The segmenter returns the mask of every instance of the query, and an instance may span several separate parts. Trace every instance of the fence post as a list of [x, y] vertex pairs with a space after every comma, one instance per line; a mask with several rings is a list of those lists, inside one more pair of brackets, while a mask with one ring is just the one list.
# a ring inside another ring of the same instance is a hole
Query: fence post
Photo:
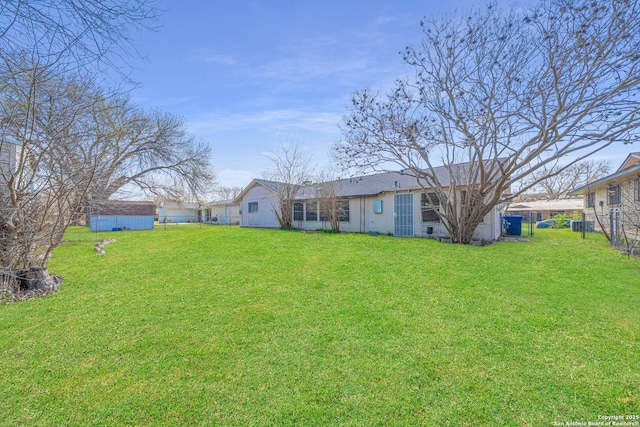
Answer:
[[583, 210], [581, 215], [582, 217], [582, 237], [583, 241], [585, 239], [586, 231], [586, 215], [584, 211]]
[[614, 227], [613, 210], [611, 209], [609, 213], [610, 231], [610, 245], [613, 246], [614, 244], [614, 234], [615, 232]]
[[617, 210], [616, 209], [615, 216], [616, 236], [615, 246], [620, 246], [622, 239], [620, 231], [619, 211]]

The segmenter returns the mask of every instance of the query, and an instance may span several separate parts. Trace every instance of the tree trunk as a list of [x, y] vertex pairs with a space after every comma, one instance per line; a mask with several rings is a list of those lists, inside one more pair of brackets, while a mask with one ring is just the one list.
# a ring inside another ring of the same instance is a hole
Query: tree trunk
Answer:
[[4, 270], [0, 271], [0, 293], [7, 293], [17, 297], [50, 295], [56, 292], [62, 282], [62, 277], [49, 274], [48, 270], [43, 267], [32, 267], [28, 269], [14, 270]]

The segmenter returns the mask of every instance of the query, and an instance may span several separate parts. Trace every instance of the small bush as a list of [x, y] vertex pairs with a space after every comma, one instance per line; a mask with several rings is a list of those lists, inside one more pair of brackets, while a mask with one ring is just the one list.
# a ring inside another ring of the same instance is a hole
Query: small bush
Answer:
[[562, 214], [558, 214], [553, 217], [553, 220], [556, 222], [550, 226], [555, 229], [560, 229], [565, 227], [566, 219], [566, 215]]

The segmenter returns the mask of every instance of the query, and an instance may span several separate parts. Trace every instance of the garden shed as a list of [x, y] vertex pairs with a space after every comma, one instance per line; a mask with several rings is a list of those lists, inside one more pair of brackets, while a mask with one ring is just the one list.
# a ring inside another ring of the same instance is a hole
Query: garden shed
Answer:
[[150, 230], [153, 229], [156, 208], [154, 202], [148, 201], [112, 201], [94, 201], [87, 204], [87, 214], [89, 226], [92, 231]]

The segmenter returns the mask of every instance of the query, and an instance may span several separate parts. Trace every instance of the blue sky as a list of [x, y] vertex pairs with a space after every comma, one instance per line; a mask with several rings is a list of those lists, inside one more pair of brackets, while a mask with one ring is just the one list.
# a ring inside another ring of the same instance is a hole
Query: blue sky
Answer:
[[[449, 0], [445, 2], [397, 0], [391, 1], [334, 0], [314, 1], [248, 1], [160, 0], [160, 7], [165, 11], [159, 32], [141, 34], [138, 50], [148, 58], [133, 76], [143, 85], [132, 93], [134, 100], [146, 108], [157, 108], [183, 116], [191, 132], [212, 145], [212, 162], [219, 175], [220, 185], [245, 187], [253, 177], [260, 177], [268, 165], [263, 153], [283, 141], [302, 141], [313, 153], [321, 167], [328, 166], [329, 147], [341, 138], [339, 126], [351, 93], [358, 88], [369, 87], [380, 89], [393, 83], [393, 79], [412, 72], [402, 61], [399, 52], [408, 45], [417, 45], [420, 39], [419, 21], [425, 16], [437, 16], [480, 3], [467, 0]], [[616, 168], [630, 150], [625, 148], [607, 152]]]

